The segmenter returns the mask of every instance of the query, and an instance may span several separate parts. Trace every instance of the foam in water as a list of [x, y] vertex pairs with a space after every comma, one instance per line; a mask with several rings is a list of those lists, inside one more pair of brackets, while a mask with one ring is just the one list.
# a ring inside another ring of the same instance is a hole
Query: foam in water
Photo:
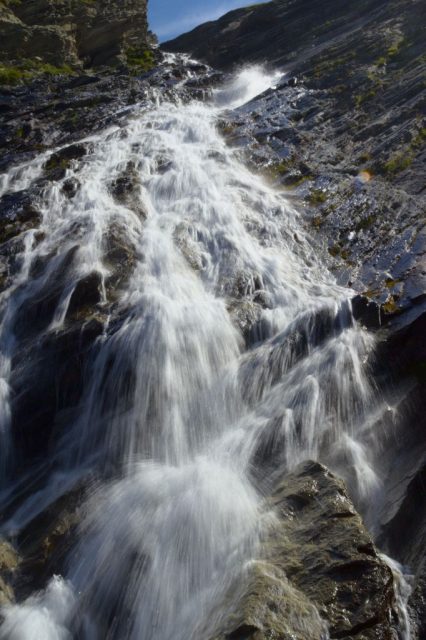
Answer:
[[[44, 592], [5, 610], [0, 637], [20, 640], [47, 639], [187, 640], [212, 633], [226, 612], [221, 601], [256, 552], [257, 541], [265, 516], [253, 476], [261, 483], [265, 469], [255, 461], [275, 453], [270, 463], [289, 469], [306, 458], [320, 459], [343, 473], [360, 503], [380, 490], [372, 432], [363, 430], [373, 409], [373, 394], [362, 363], [373, 346], [372, 338], [353, 324], [348, 302], [349, 292], [338, 287], [317, 259], [301, 228], [297, 213], [277, 191], [245, 168], [217, 132], [217, 119], [223, 110], [235, 108], [274, 85], [279, 77], [256, 68], [242, 70], [233, 81], [215, 93], [213, 104], [158, 104], [155, 109], [134, 114], [123, 130], [112, 129], [91, 141], [93, 148], [88, 158], [68, 169], [65, 179], [77, 174], [81, 185], [72, 201], [63, 196], [60, 183], [47, 188], [40, 201], [44, 238], [36, 245], [28, 234], [20, 273], [11, 289], [2, 295], [2, 441], [10, 449], [9, 376], [14, 347], [13, 323], [28, 300], [44, 291], [72, 254], [73, 260], [47, 333], [63, 328], [72, 294], [79, 280], [96, 270], [105, 282], [111, 270], [105, 262], [106, 237], [118, 228], [136, 257], [131, 277], [116, 303], [117, 316], [126, 318], [116, 329], [112, 323], [98, 340], [79, 415], [52, 452], [52, 472], [44, 485], [19, 506], [4, 529], [15, 533], [92, 469], [99, 478], [86, 506], [77, 549], [70, 555], [66, 581], [54, 577]], [[252, 338], [260, 341], [248, 353], [230, 315], [244, 312], [260, 295], [265, 303]], [[131, 165], [140, 179], [137, 208], [115, 202], [110, 183]], [[3, 191], [27, 188], [40, 174], [43, 158], [2, 178]], [[30, 279], [28, 269], [35, 260], [50, 256], [44, 274]], [[113, 468], [115, 480], [102, 479]]]
[[71, 640], [72, 636], [67, 627], [70, 622], [70, 613], [74, 605], [75, 597], [71, 588], [64, 580], [55, 576], [50, 582], [45, 592], [32, 596], [23, 605], [15, 605], [3, 609], [4, 621], [1, 628], [1, 637], [10, 640]]
[[216, 105], [222, 108], [229, 109], [234, 109], [248, 102], [257, 96], [274, 87], [282, 77], [283, 74], [279, 72], [274, 72], [270, 74], [265, 73], [265, 70], [260, 66], [255, 65], [247, 68], [243, 68], [240, 73], [222, 87], [218, 89], [214, 92], [214, 100]]

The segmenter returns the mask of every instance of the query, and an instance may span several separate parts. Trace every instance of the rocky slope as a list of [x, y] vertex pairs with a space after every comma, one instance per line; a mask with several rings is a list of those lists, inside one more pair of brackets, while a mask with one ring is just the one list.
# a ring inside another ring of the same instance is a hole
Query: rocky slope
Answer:
[[[226, 71], [236, 63], [265, 61], [289, 71], [296, 79], [283, 78], [276, 88], [222, 119], [221, 130], [254, 170], [266, 176], [305, 212], [305, 223], [339, 280], [362, 294], [354, 303], [355, 317], [378, 333], [380, 346], [372, 366], [377, 384], [393, 409], [402, 395], [398, 410], [407, 420], [396, 441], [383, 437], [383, 476], [390, 487], [376, 536], [381, 548], [412, 568], [417, 575], [411, 600], [420, 638], [425, 638], [425, 542], [425, 313], [424, 150], [424, 89], [420, 1], [407, 3], [402, 14], [398, 2], [334, 3], [296, 0], [238, 10], [167, 45], [167, 49], [190, 51]], [[110, 126], [120, 128], [132, 114], [134, 103], [150, 106], [156, 98], [178, 100], [206, 99], [216, 82], [228, 77], [202, 64], [164, 61], [151, 71], [160, 54], [149, 52], [144, 2], [38, 1], [0, 4], [0, 74], [4, 70], [0, 102], [0, 172], [40, 155], [40, 173], [30, 189], [6, 193], [0, 201], [0, 291], [7, 291], [20, 267], [26, 231], [34, 229], [37, 244], [41, 193], [55, 184], [71, 199], [79, 192], [79, 179], [63, 180], [70, 166], [83, 172], [92, 144], [81, 139]], [[399, 614], [391, 572], [378, 554], [341, 482], [319, 465], [308, 464], [290, 475], [277, 477], [265, 491], [265, 503], [278, 516], [236, 601], [227, 627], [218, 631], [220, 639], [321, 638], [327, 620], [334, 638], [392, 639]], [[117, 225], [104, 240], [109, 272], [105, 290], [96, 270], [76, 285], [62, 330], [46, 333], [66, 278], [74, 267], [74, 247], [57, 266], [53, 280], [42, 281], [49, 256], [30, 267], [41, 288], [22, 310], [15, 330], [19, 343], [13, 362], [12, 430], [15, 447], [19, 454], [9, 475], [18, 482], [15, 494], [3, 500], [3, 521], [7, 523], [28, 495], [25, 472], [35, 472], [31, 492], [42, 486], [52, 450], [79, 410], [89, 365], [100, 336], [124, 321], [114, 316], [116, 299], [135, 263], [134, 251]], [[86, 486], [78, 486], [43, 511], [16, 535], [10, 530], [16, 550], [6, 541], [0, 547], [0, 596], [3, 601], [19, 600], [44, 587], [49, 576], [63, 571], [64, 557], [74, 542]], [[114, 198], [144, 220], [137, 173], [131, 165], [109, 186]], [[250, 304], [250, 313], [236, 319], [250, 348], [260, 337], [251, 300], [242, 292], [235, 295], [239, 310]], [[318, 610], [317, 628], [307, 631], [303, 621]], [[186, 236], [182, 235], [182, 253], [192, 259]], [[79, 228], [75, 229], [75, 248], [79, 242]], [[34, 362], [30, 371], [20, 363]], [[24, 50], [26, 63], [17, 57]]]
[[328, 629], [331, 638], [364, 639], [392, 639], [398, 617], [392, 573], [379, 556], [349, 498], [343, 484], [319, 464], [307, 462], [291, 473], [276, 479], [268, 502], [277, 517], [262, 544], [261, 557], [247, 569], [247, 586], [237, 601], [223, 633], [216, 640], [266, 640], [271, 637], [286, 640], [323, 640]]

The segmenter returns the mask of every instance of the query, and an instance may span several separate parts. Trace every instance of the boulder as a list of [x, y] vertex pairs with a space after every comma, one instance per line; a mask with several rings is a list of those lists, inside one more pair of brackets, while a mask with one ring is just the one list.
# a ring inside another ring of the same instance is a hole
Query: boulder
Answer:
[[51, 155], [44, 165], [45, 175], [49, 180], [61, 180], [65, 175], [66, 171], [71, 165], [72, 161], [81, 159], [87, 154], [90, 149], [87, 145], [81, 143], [79, 144], [74, 144], [64, 147]]
[[[392, 572], [379, 555], [348, 495], [343, 482], [318, 463], [308, 462], [302, 464], [293, 472], [277, 478], [266, 505], [273, 510], [274, 518], [260, 543], [258, 558], [250, 566], [245, 577], [242, 596], [239, 591], [232, 612], [217, 636], [217, 640], [266, 640], [273, 637], [282, 640], [320, 640], [326, 637], [327, 627], [331, 638], [390, 640], [394, 639], [395, 596]], [[236, 595], [228, 594], [231, 600]]]
[[112, 182], [110, 186], [111, 193], [116, 201], [130, 209], [135, 213], [143, 220], [146, 218], [147, 214], [146, 209], [142, 201], [141, 188], [141, 182], [139, 174], [133, 162], [129, 162], [125, 170], [118, 175]]
[[[87, 317], [83, 314], [69, 326], [59, 331], [48, 333], [36, 340], [25, 343], [17, 352], [13, 361], [13, 371], [11, 383], [14, 390], [12, 406], [12, 436], [17, 455], [13, 462], [14, 468], [13, 473], [19, 474], [23, 468], [28, 469], [35, 463], [48, 459], [58, 442], [72, 425], [87, 383], [88, 364], [93, 356], [93, 349], [97, 338], [103, 333], [106, 318], [92, 314]], [[29, 361], [34, 364], [29, 367], [20, 367], [19, 363]]]
[[17, 594], [20, 599], [30, 596], [33, 592], [44, 588], [52, 575], [62, 575], [66, 573], [66, 557], [75, 544], [76, 531], [81, 521], [81, 505], [84, 500], [85, 492], [84, 483], [80, 482], [79, 484], [52, 503], [40, 514], [30, 521], [19, 534], [18, 539], [22, 559], [17, 578]]
[[13, 602], [14, 598], [14, 592], [11, 583], [14, 574], [19, 564], [19, 558], [17, 553], [10, 543], [0, 539], [0, 606]]

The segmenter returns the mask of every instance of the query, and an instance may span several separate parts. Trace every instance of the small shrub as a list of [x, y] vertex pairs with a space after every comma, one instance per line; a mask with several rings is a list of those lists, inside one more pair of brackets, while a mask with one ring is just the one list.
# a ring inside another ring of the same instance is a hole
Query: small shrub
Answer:
[[153, 53], [150, 49], [146, 49], [135, 47], [129, 47], [125, 53], [128, 66], [135, 70], [139, 71], [146, 72], [152, 69], [155, 65], [155, 58]]
[[318, 205], [324, 203], [327, 199], [327, 193], [319, 189], [315, 189], [311, 191], [311, 192], [308, 199], [309, 203], [313, 205]]
[[390, 158], [383, 166], [383, 170], [385, 174], [395, 174], [400, 172], [408, 168], [411, 164], [413, 159], [410, 154], [403, 154], [401, 153]]

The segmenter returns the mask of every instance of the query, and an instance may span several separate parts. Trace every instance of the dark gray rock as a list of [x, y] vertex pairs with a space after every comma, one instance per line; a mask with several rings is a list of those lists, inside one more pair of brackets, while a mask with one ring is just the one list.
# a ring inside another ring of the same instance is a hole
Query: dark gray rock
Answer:
[[0, 538], [0, 606], [6, 605], [14, 601], [14, 591], [12, 585], [15, 573], [19, 565], [20, 560], [16, 551], [11, 544]]
[[132, 246], [122, 228], [117, 224], [112, 224], [105, 236], [103, 241], [105, 246], [104, 260], [105, 264], [110, 271], [109, 275], [106, 277], [105, 282], [106, 291], [109, 299], [114, 300], [119, 290], [124, 287], [130, 276], [136, 264], [136, 255], [134, 246]]
[[365, 296], [357, 295], [351, 300], [352, 308], [352, 312], [355, 320], [359, 321], [366, 327], [370, 329], [377, 329], [382, 326], [383, 318], [383, 314], [380, 306], [376, 302], [371, 300]]
[[20, 191], [13, 193], [6, 193], [0, 200], [0, 243], [5, 242], [11, 238], [13, 238], [27, 230], [39, 226], [41, 219], [41, 215], [36, 206], [35, 201], [35, 194], [25, 191]]
[[320, 640], [326, 637], [326, 625], [332, 638], [391, 640], [394, 636], [393, 612], [395, 600], [392, 572], [380, 557], [350, 499], [343, 484], [321, 465], [309, 462], [300, 466], [292, 473], [276, 477], [268, 503], [277, 515], [261, 542], [258, 559], [247, 569], [242, 595], [238, 593], [231, 615], [216, 639], [223, 640], [265, 640], [269, 638], [281, 638], [285, 640]]
[[[426, 457], [410, 482], [406, 490], [405, 496], [394, 517], [385, 525], [381, 538], [381, 543], [393, 557], [398, 557], [401, 562], [412, 569], [414, 577], [413, 591], [409, 601], [413, 611], [413, 615], [416, 626], [416, 637], [422, 640], [426, 635], [426, 502]], [[409, 545], [405, 543], [407, 539], [411, 541]]]

